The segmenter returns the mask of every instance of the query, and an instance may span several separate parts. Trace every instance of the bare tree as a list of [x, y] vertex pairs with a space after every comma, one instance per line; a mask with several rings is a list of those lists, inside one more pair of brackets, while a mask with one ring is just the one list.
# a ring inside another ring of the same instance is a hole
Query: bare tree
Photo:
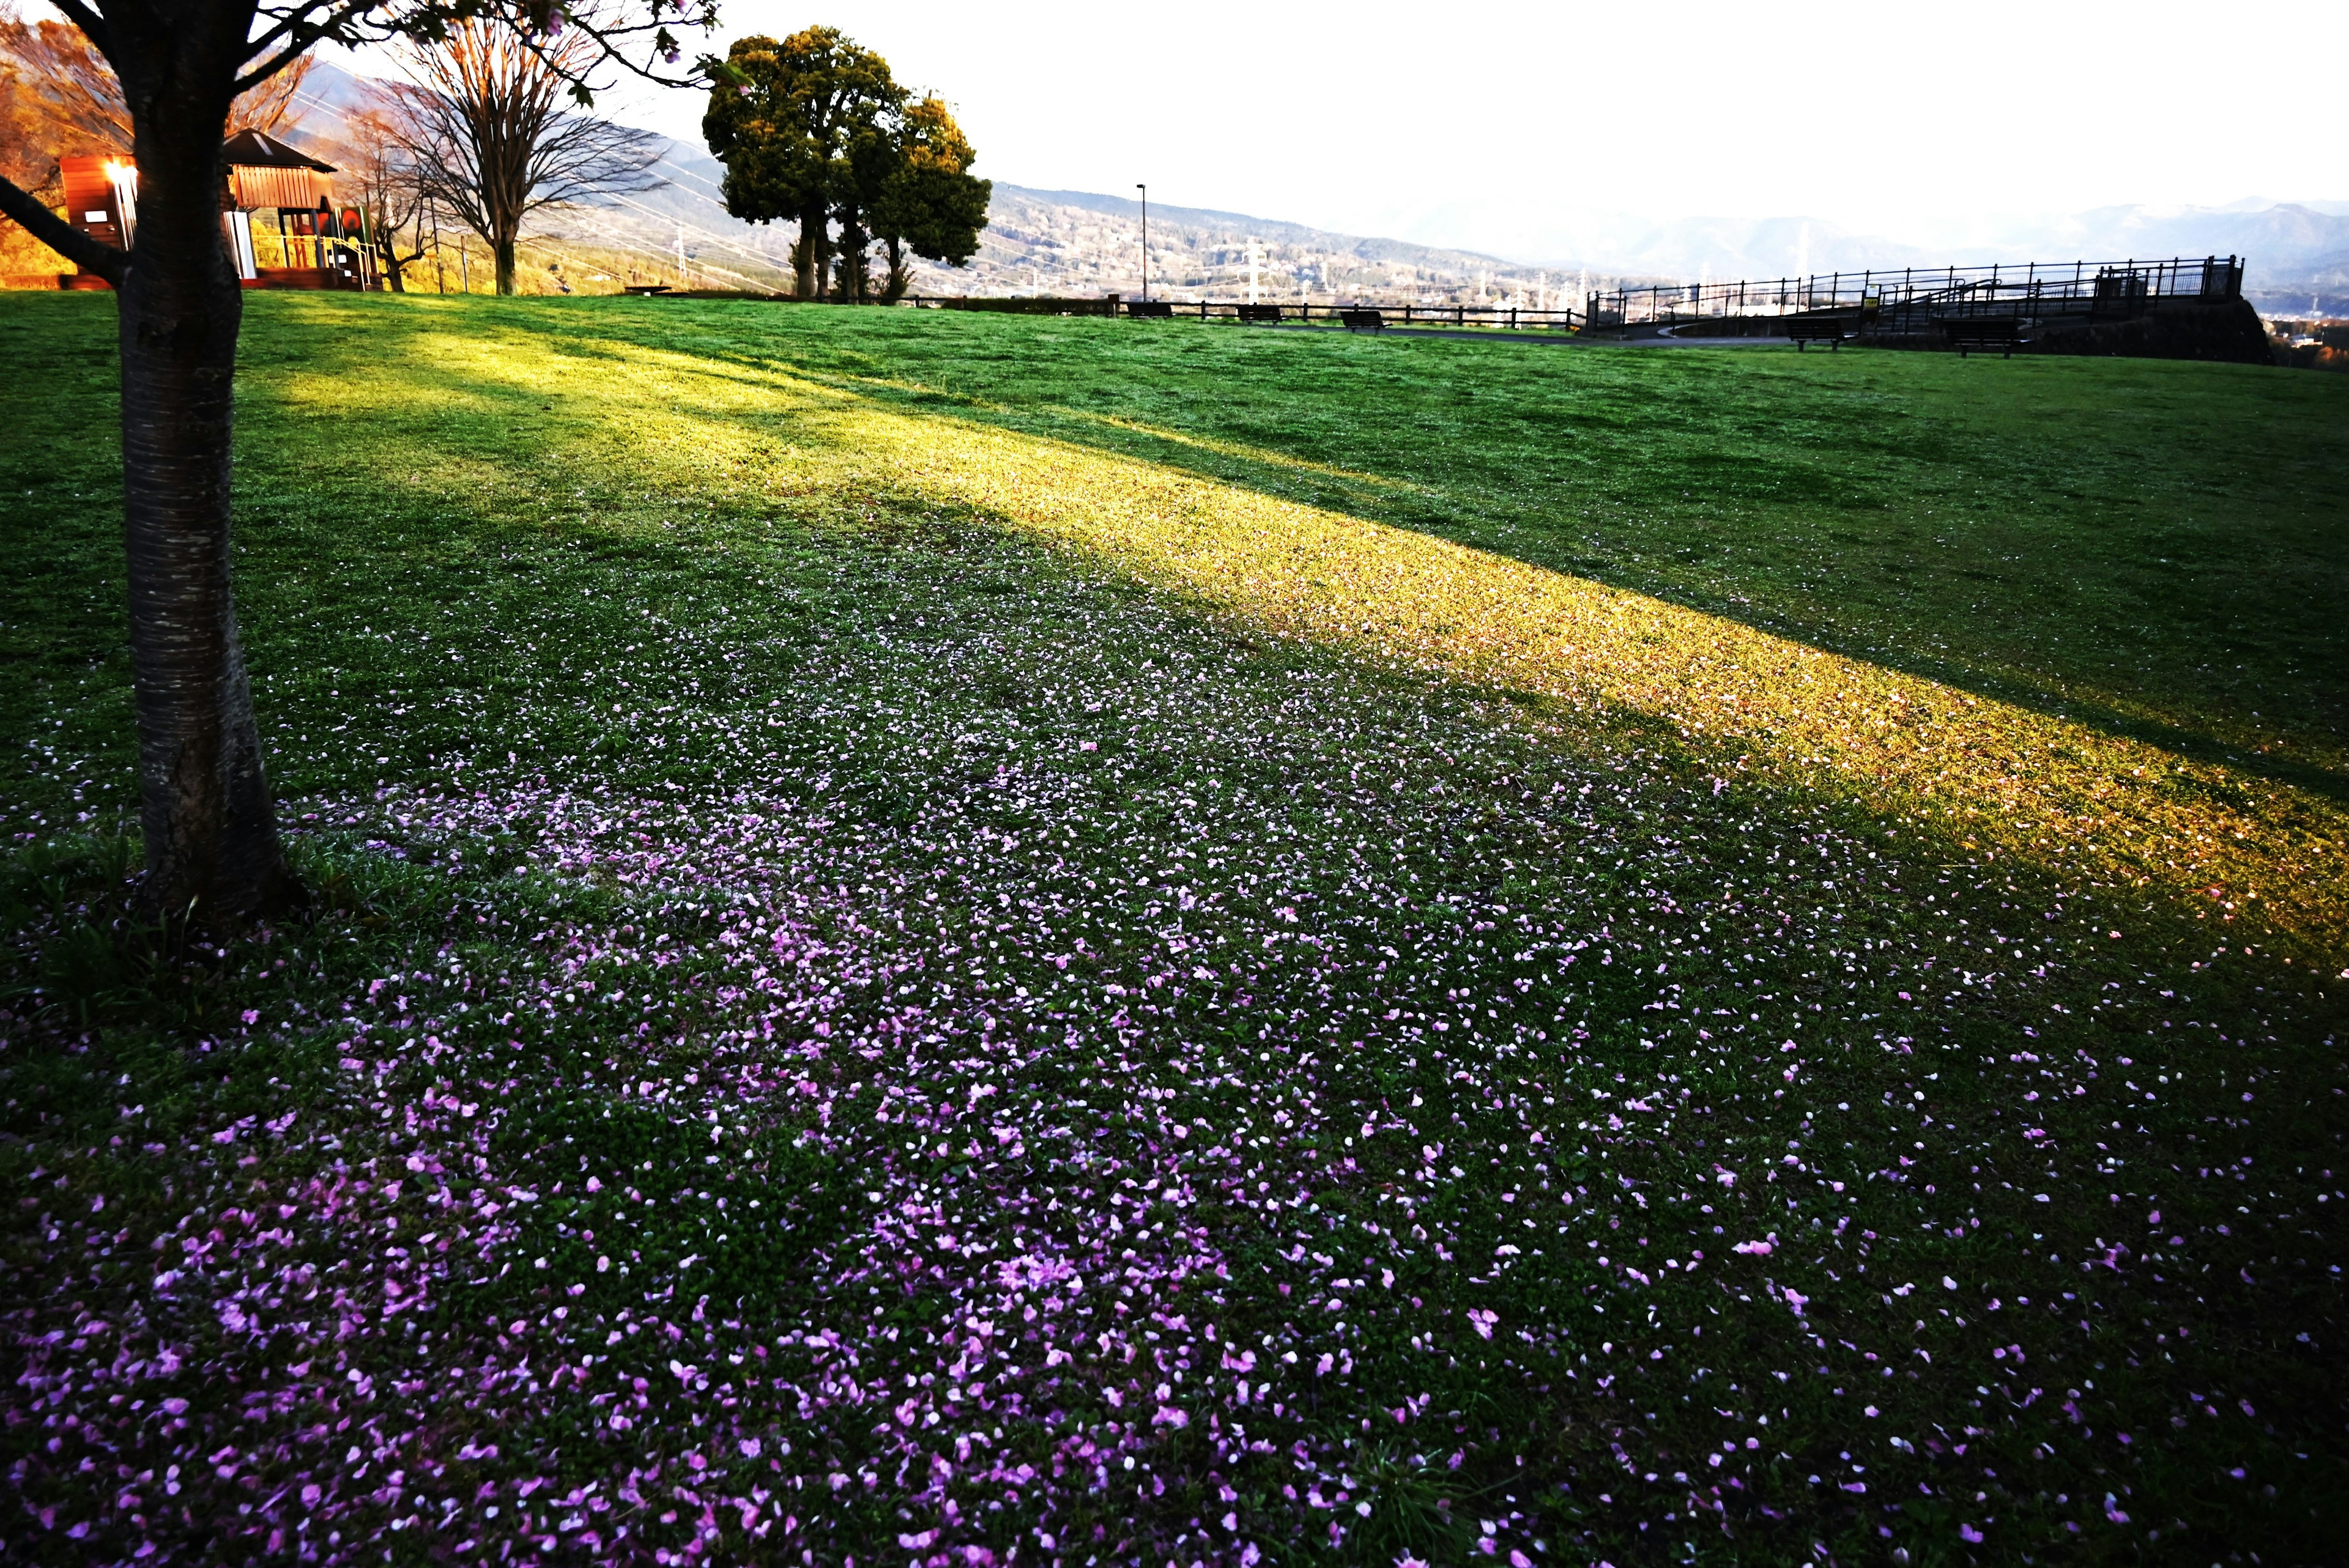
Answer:
[[[357, 108], [347, 115], [328, 153], [343, 164], [346, 190], [355, 190], [366, 217], [367, 241], [391, 291], [404, 293], [404, 266], [425, 256], [429, 245], [421, 219], [428, 199], [423, 171], [406, 141], [398, 107], [386, 100], [378, 106]], [[412, 248], [403, 249], [406, 235], [412, 238]]]
[[436, 41], [416, 45], [408, 55], [419, 85], [399, 90], [394, 124], [417, 168], [423, 194], [444, 206], [481, 238], [494, 255], [498, 294], [514, 294], [516, 240], [524, 219], [534, 211], [598, 195], [647, 191], [665, 182], [648, 171], [662, 155], [658, 138], [562, 107], [571, 83], [593, 65], [597, 46], [584, 30], [533, 40], [493, 24], [460, 20]]
[[[530, 39], [548, 39], [564, 14], [549, 0], [51, 0], [120, 82], [140, 184], [136, 244], [126, 253], [74, 228], [14, 179], [0, 178], [0, 211], [53, 250], [117, 289], [129, 621], [146, 874], [140, 896], [148, 911], [208, 925], [229, 925], [298, 903], [304, 894], [285, 857], [266, 776], [232, 590], [230, 509], [234, 369], [243, 300], [220, 219], [223, 145], [233, 103], [304, 57], [318, 43], [439, 36], [462, 19], [490, 20]], [[667, 25], [711, 26], [714, 0], [614, 0], [631, 7], [621, 19], [569, 22], [595, 41], [601, 61], [637, 46], [674, 66], [680, 47]], [[653, 76], [650, 60], [629, 67]]]

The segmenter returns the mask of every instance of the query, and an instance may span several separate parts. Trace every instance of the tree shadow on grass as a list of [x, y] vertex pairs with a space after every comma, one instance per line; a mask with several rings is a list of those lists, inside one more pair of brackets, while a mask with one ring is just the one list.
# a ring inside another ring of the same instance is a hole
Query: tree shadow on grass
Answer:
[[815, 379], [904, 412], [951, 416], [1131, 455], [1284, 498], [1331, 507], [1663, 599], [2333, 799], [2349, 801], [2349, 700], [2341, 626], [2323, 608], [2349, 592], [2337, 523], [2349, 511], [2335, 390], [2232, 367], [2097, 362], [1986, 367], [1921, 356], [1858, 356], [1855, 366], [1599, 352], [1534, 356], [1516, 346], [1270, 340], [1208, 328], [1137, 337], [1128, 323], [1001, 323], [912, 313], [791, 311], [746, 304], [661, 315], [642, 309], [580, 311], [546, 327], [592, 355], [600, 336]]
[[[1663, 725], [1723, 779], [1747, 776], [1839, 796], [1875, 811], [2075, 874], [2139, 882], [2266, 917], [2323, 948], [2335, 944], [2344, 914], [2326, 848], [2344, 830], [2331, 799], [1903, 673], [1899, 660], [1847, 658], [1742, 621], [1563, 573], [1516, 552], [1462, 546], [1431, 530], [1378, 521], [1374, 504], [1338, 510], [1095, 441], [1038, 434], [1003, 422], [947, 416], [726, 356], [539, 327], [535, 314], [509, 331], [459, 340], [433, 324], [394, 370], [340, 372], [326, 384], [363, 401], [375, 438], [442, 450], [446, 461], [418, 466], [409, 482], [429, 494], [458, 462], [508, 475], [473, 498], [494, 514], [502, 493], [543, 516], [549, 484], [565, 485], [593, 531], [657, 537], [715, 506], [719, 520], [778, 516], [860, 526], [878, 509], [997, 526], [1211, 604], [1268, 635], [1301, 637], [1351, 655]], [[277, 393], [292, 407], [327, 367], [311, 352], [291, 362]]]

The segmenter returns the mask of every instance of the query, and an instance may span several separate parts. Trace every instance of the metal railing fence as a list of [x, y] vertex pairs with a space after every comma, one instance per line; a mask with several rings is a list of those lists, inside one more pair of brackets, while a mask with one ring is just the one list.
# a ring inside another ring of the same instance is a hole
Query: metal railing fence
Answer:
[[1931, 269], [1869, 270], [1764, 280], [1626, 287], [1590, 294], [1585, 320], [1602, 328], [1677, 323], [1713, 317], [1764, 317], [1828, 311], [1927, 309], [1938, 315], [1995, 314], [2023, 305], [2059, 315], [2106, 310], [2132, 312], [2157, 299], [2239, 297], [2243, 270], [2242, 258], [2213, 256], [2102, 263], [2032, 263]]
[[1340, 325], [1350, 314], [1376, 311], [1385, 325], [1425, 327], [1480, 327], [1506, 331], [1571, 331], [1584, 320], [1584, 314], [1569, 308], [1538, 309], [1525, 306], [1433, 304], [1322, 304], [1302, 301], [1253, 302], [1199, 300], [1139, 302], [1104, 297], [1005, 296], [988, 297], [906, 295], [897, 303], [907, 307], [1032, 315], [1085, 315]]
[[1320, 304], [1303, 301], [1123, 300], [1114, 295], [1087, 297], [907, 295], [902, 306], [1019, 314], [1195, 319], [1264, 324], [1359, 325], [1374, 319], [1381, 326], [1552, 332], [1604, 332], [1704, 322], [1847, 314], [1866, 318], [1874, 335], [1924, 333], [1953, 318], [2078, 315], [2124, 317], [2141, 315], [2157, 300], [2240, 298], [2244, 262], [2233, 255], [2136, 260], [1843, 272], [1766, 280], [1626, 286], [1589, 294], [1583, 310], [1515, 305]]

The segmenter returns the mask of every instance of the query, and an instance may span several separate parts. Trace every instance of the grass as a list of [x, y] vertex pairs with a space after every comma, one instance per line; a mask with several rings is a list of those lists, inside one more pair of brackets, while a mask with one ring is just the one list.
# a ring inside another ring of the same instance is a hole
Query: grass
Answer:
[[132, 851], [107, 302], [5, 300], [19, 356], [0, 474], [17, 511], [0, 619], [26, 766], [8, 789], [5, 1170], [11, 1557], [743, 1557], [1307, 1561], [2186, 1560], [2321, 1562], [2344, 1522], [2339, 1378], [2342, 886], [2344, 394], [2321, 378], [2189, 365], [1619, 351], [687, 302], [254, 299], [240, 410], [241, 603], [274, 774], [320, 913], [192, 965], [162, 965], [117, 913]]

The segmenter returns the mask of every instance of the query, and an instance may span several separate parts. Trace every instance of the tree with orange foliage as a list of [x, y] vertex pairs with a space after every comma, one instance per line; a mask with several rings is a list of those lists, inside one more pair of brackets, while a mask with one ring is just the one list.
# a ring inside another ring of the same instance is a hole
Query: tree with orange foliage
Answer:
[[[25, 22], [12, 13], [0, 11], [0, 66], [11, 77], [30, 118], [33, 140], [51, 160], [80, 154], [134, 154], [133, 119], [114, 70], [78, 29], [55, 21]], [[299, 118], [294, 103], [316, 60], [305, 54], [275, 75], [238, 95], [230, 107], [223, 140], [247, 129], [274, 133]]]
[[976, 152], [944, 101], [932, 94], [908, 106], [892, 129], [890, 162], [871, 205], [871, 227], [885, 247], [889, 265], [883, 298], [892, 302], [901, 298], [912, 281], [907, 253], [959, 268], [976, 253], [991, 199], [991, 181], [968, 174]]

